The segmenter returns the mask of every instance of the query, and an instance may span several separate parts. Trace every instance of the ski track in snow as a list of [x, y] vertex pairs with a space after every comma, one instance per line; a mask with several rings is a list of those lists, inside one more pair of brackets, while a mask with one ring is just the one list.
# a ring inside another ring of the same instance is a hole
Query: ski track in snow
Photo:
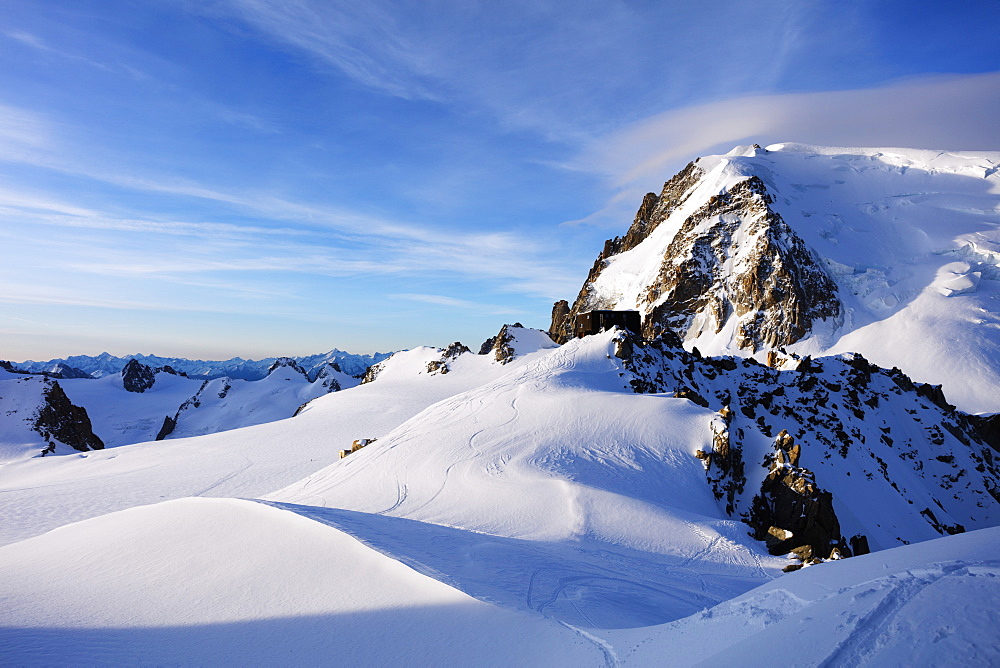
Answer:
[[192, 495], [197, 497], [206, 495], [213, 490], [221, 486], [245, 472], [253, 466], [253, 461], [244, 455], [240, 455], [244, 463], [240, 467], [225, 475], [204, 489]]
[[563, 626], [576, 633], [587, 641], [594, 644], [603, 654], [605, 661], [605, 666], [609, 668], [615, 668], [621, 665], [620, 661], [612, 645], [600, 638], [579, 628], [565, 622], [558, 622]]
[[[970, 564], [956, 563], [937, 565], [929, 569], [909, 570], [868, 584], [878, 588], [854, 594], [854, 599], [881, 594], [881, 600], [867, 614], [852, 617], [852, 629], [821, 664], [821, 668], [831, 668], [848, 665], [853, 666], [868, 665], [879, 650], [890, 644], [893, 638], [893, 626], [903, 608], [910, 603], [924, 590], [947, 578], [976, 577], [1000, 577], [1000, 561]], [[972, 572], [969, 568], [974, 568], [979, 572]]]
[[[593, 628], [641, 626], [680, 618], [723, 600], [730, 585], [724, 579], [713, 588], [705, 587], [705, 578], [670, 565], [671, 559], [659, 560], [632, 555], [625, 559], [604, 549], [496, 536], [458, 528], [441, 526], [398, 517], [253, 499], [259, 502], [342, 530], [371, 548], [481, 600], [517, 610], [534, 612], [561, 622]], [[692, 580], [700, 582], [692, 588]]]

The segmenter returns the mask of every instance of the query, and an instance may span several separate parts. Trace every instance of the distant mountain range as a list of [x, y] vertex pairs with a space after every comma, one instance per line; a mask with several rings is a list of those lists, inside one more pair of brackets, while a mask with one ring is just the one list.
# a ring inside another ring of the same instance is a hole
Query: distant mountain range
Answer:
[[[79, 377], [83, 375], [98, 378], [120, 373], [132, 358], [151, 368], [169, 367], [190, 377], [203, 380], [225, 377], [235, 379], [255, 381], [266, 377], [271, 366], [280, 358], [276, 357], [253, 360], [236, 357], [221, 361], [192, 360], [139, 354], [122, 357], [115, 356], [106, 352], [96, 356], [80, 355], [43, 361], [27, 361], [13, 364], [17, 369], [35, 373], [43, 372], [57, 374], [63, 377]], [[376, 353], [372, 355], [352, 354], [335, 348], [326, 353], [291, 358], [313, 378], [328, 363], [333, 364], [347, 375], [359, 377], [371, 366], [389, 357], [393, 353]], [[84, 372], [83, 374], [71, 375], [67, 368]]]

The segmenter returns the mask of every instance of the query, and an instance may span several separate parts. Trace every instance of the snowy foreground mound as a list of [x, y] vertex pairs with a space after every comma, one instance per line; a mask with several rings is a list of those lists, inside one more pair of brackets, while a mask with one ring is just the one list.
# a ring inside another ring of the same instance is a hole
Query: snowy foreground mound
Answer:
[[[989, 665], [1000, 661], [995, 635], [1000, 598], [1000, 529], [987, 529], [819, 566], [787, 575], [733, 600], [669, 624], [625, 631], [586, 630], [478, 600], [389, 558], [332, 527], [246, 500], [187, 499], [114, 513], [0, 549], [4, 607], [0, 611], [0, 661], [9, 665], [79, 664], [408, 665], [690, 665], [704, 661], [714, 665], [773, 665], [776, 650], [796, 665]], [[396, 535], [420, 544], [428, 539], [418, 524]], [[453, 554], [455, 562], [470, 556]]]

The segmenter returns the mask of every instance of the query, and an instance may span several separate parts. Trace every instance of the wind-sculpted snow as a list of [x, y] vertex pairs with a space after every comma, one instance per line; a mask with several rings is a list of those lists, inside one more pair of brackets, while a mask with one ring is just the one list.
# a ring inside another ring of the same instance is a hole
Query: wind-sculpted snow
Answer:
[[550, 665], [554, 657], [573, 665], [604, 665], [603, 649], [573, 629], [539, 617], [482, 602], [382, 555], [332, 527], [255, 503], [230, 499], [186, 499], [110, 514], [0, 549], [0, 598], [0, 663], [7, 665], [497, 665]]
[[[829, 494], [844, 535], [865, 534], [873, 550], [997, 523], [994, 456], [980, 438], [985, 425], [949, 407], [940, 389], [912, 383], [902, 372], [879, 369], [859, 356], [811, 359], [772, 355], [773, 368], [739, 358], [706, 358], [662, 340], [644, 343], [616, 330], [554, 347], [531, 331], [509, 327], [511, 360], [473, 354], [463, 345], [414, 349], [384, 361], [372, 381], [310, 401], [294, 419], [216, 434], [7, 464], [0, 471], [0, 554], [0, 658], [3, 663], [381, 663], [543, 665], [686, 665], [699, 660], [774, 664], [772, 649], [797, 632], [791, 663], [864, 663], [871, 656], [898, 662], [910, 645], [935, 661], [951, 652], [976, 664], [996, 662], [986, 638], [996, 604], [995, 565], [980, 556], [1000, 543], [995, 531], [950, 536], [927, 553], [879, 561], [886, 552], [819, 564], [781, 576], [788, 561], [751, 536], [755, 498], [766, 495], [762, 483], [774, 473], [799, 476]], [[134, 508], [183, 496], [237, 496], [261, 501], [190, 499]], [[377, 439], [341, 460], [336, 453], [359, 438]], [[946, 620], [923, 612], [923, 605], [940, 606]], [[289, 366], [274, 372], [302, 376]]]
[[[537, 541], [493, 535], [381, 514], [274, 502], [264, 502], [342, 530], [368, 546], [425, 574], [482, 600], [516, 610], [532, 612], [576, 626], [591, 628], [630, 628], [657, 624], [689, 615], [735, 595], [765, 580], [758, 568], [739, 575], [737, 569], [702, 563], [696, 554], [685, 558], [619, 549], [586, 541]], [[739, 553], [739, 526], [726, 527], [735, 537], [735, 541], [716, 535], [710, 549], [721, 555], [728, 549]]]
[[574, 316], [593, 308], [641, 310], [648, 335], [667, 325], [683, 337], [688, 350], [697, 347], [704, 353], [765, 357], [767, 350], [783, 348], [801, 354], [822, 355], [859, 352], [882, 367], [898, 367], [918, 382], [942, 383], [949, 398], [965, 411], [1000, 411], [1000, 270], [1000, 154], [885, 149], [841, 148], [780, 144], [767, 147], [738, 147], [726, 155], [700, 158], [667, 183], [660, 195], [647, 195], [628, 233], [607, 243], [573, 305], [554, 309], [552, 331], [563, 341], [570, 335]]
[[1000, 661], [1000, 646], [995, 639], [1000, 607], [1000, 529], [992, 528], [880, 552], [807, 569], [781, 578], [737, 598], [683, 620], [655, 628], [608, 632], [602, 635], [614, 648], [622, 666], [669, 665], [712, 665], [774, 666], [775, 662], [817, 666], [886, 666], [997, 665]]

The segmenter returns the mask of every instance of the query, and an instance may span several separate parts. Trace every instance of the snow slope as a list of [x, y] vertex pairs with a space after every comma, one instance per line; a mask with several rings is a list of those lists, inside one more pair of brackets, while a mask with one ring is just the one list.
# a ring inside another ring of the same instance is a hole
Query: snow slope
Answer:
[[[805, 569], [765, 584], [738, 597], [666, 625], [626, 629], [584, 629], [472, 597], [391, 558], [323, 522], [251, 502], [231, 499], [184, 499], [105, 515], [0, 549], [0, 598], [0, 662], [11, 665], [124, 664], [274, 665], [327, 663], [371, 665], [572, 665], [587, 666], [722, 665], [773, 666], [777, 661], [799, 665], [995, 665], [1000, 659], [995, 633], [1000, 605], [1000, 528], [986, 529]], [[445, 529], [385, 517], [397, 542], [432, 547], [455, 563], [474, 555], [454, 551], [459, 544], [442, 539]], [[505, 571], [478, 570], [484, 582], [503, 582], [521, 563], [509, 560]], [[503, 547], [483, 537], [478, 547], [503, 553]]]
[[109, 375], [99, 379], [64, 379], [58, 381], [72, 402], [85, 408], [91, 420], [94, 432], [105, 442], [106, 447], [111, 447], [154, 440], [162, 427], [165, 417], [174, 415], [182, 404], [198, 392], [202, 381], [164, 372], [157, 372], [152, 387], [141, 393], [126, 391], [121, 374]]
[[[163, 371], [155, 372], [152, 386], [141, 392], [127, 391], [121, 374], [109, 375], [99, 379], [59, 379], [58, 383], [72, 403], [85, 409], [94, 431], [107, 448], [155, 440], [164, 434], [165, 419], [176, 421], [166, 438], [174, 438], [219, 432], [291, 417], [301, 405], [328, 393], [355, 386], [360, 381], [327, 365], [319, 370], [315, 379], [311, 381], [298, 369], [280, 362], [265, 378], [257, 381], [236, 380], [225, 378], [202, 381]], [[39, 376], [24, 376], [0, 369], [0, 462], [36, 456], [48, 445], [40, 434], [30, 427], [43, 401], [42, 392], [52, 381]], [[76, 452], [71, 448], [61, 445], [51, 454], [66, 454]]]
[[[0, 462], [22, 459], [36, 456], [47, 447], [42, 438], [32, 427], [33, 419], [43, 404], [43, 394], [45, 387], [45, 378], [38, 376], [25, 376], [13, 374], [0, 368], [0, 448]], [[60, 455], [72, 452], [71, 448], [62, 445], [59, 449]]]
[[602, 648], [567, 626], [479, 601], [378, 553], [329, 526], [259, 504], [231, 499], [184, 499], [105, 515], [0, 549], [0, 598], [0, 663], [7, 665], [207, 665], [258, 665], [323, 664], [381, 666], [398, 665], [550, 665], [553, 656], [574, 665], [601, 665]]
[[661, 627], [609, 632], [602, 635], [614, 648], [622, 666], [671, 665], [719, 665], [772, 666], [779, 662], [795, 665], [865, 666], [1000, 665], [1000, 647], [995, 630], [1000, 619], [1000, 528], [990, 528], [812, 567], [788, 575], [699, 614]]
[[[519, 349], [519, 356], [505, 366], [489, 355], [463, 354], [447, 374], [428, 372], [428, 363], [442, 360], [442, 350], [425, 347], [397, 354], [384, 363], [377, 381], [317, 398], [291, 419], [192, 438], [179, 438], [161, 442], [144, 442], [64, 457], [28, 459], [0, 465], [0, 537], [0, 545], [30, 537], [68, 523], [135, 506], [188, 496], [228, 496], [257, 497], [292, 483], [339, 459], [338, 452], [359, 438], [380, 438], [431, 404], [488, 381], [546, 354], [526, 343]], [[111, 379], [77, 381], [83, 383], [115, 382]], [[525, 335], [538, 343], [541, 337]]]
[[[701, 158], [694, 164], [704, 172], [681, 205], [638, 246], [611, 257], [593, 284], [593, 293], [605, 308], [644, 310], [646, 289], [655, 283], [669, 246], [686, 219], [712, 198], [753, 176], [762, 180], [774, 202], [770, 205], [821, 260], [821, 264], [836, 283], [843, 310], [839, 317], [817, 324], [809, 336], [788, 348], [795, 352], [815, 355], [857, 351], [884, 368], [897, 366], [917, 381], [942, 384], [949, 399], [967, 412], [1000, 411], [1000, 301], [1000, 153], [953, 153], [907, 149], [818, 147], [798, 144], [778, 144], [765, 148], [739, 147], [726, 155]], [[734, 344], [735, 315], [717, 333], [711, 326], [685, 342], [707, 354], [747, 354]]]
[[[350, 528], [340, 514], [333, 514], [335, 525], [399, 558], [415, 560], [455, 581], [466, 591], [490, 591], [490, 599], [540, 611], [574, 625], [615, 627], [640, 625], [680, 617], [769, 578], [784, 564], [747, 536], [745, 526], [723, 514], [704, 479], [704, 469], [693, 453], [707, 446], [713, 414], [683, 399], [635, 395], [620, 378], [618, 362], [608, 358], [608, 336], [568, 344], [487, 384], [436, 403], [362, 451], [265, 498], [279, 502], [350, 510]], [[398, 517], [452, 528], [446, 538], [461, 547], [440, 554], [381, 538], [364, 515]], [[523, 564], [504, 585], [458, 574], [449, 555], [470, 555], [482, 572], [497, 573], [511, 561]]]

